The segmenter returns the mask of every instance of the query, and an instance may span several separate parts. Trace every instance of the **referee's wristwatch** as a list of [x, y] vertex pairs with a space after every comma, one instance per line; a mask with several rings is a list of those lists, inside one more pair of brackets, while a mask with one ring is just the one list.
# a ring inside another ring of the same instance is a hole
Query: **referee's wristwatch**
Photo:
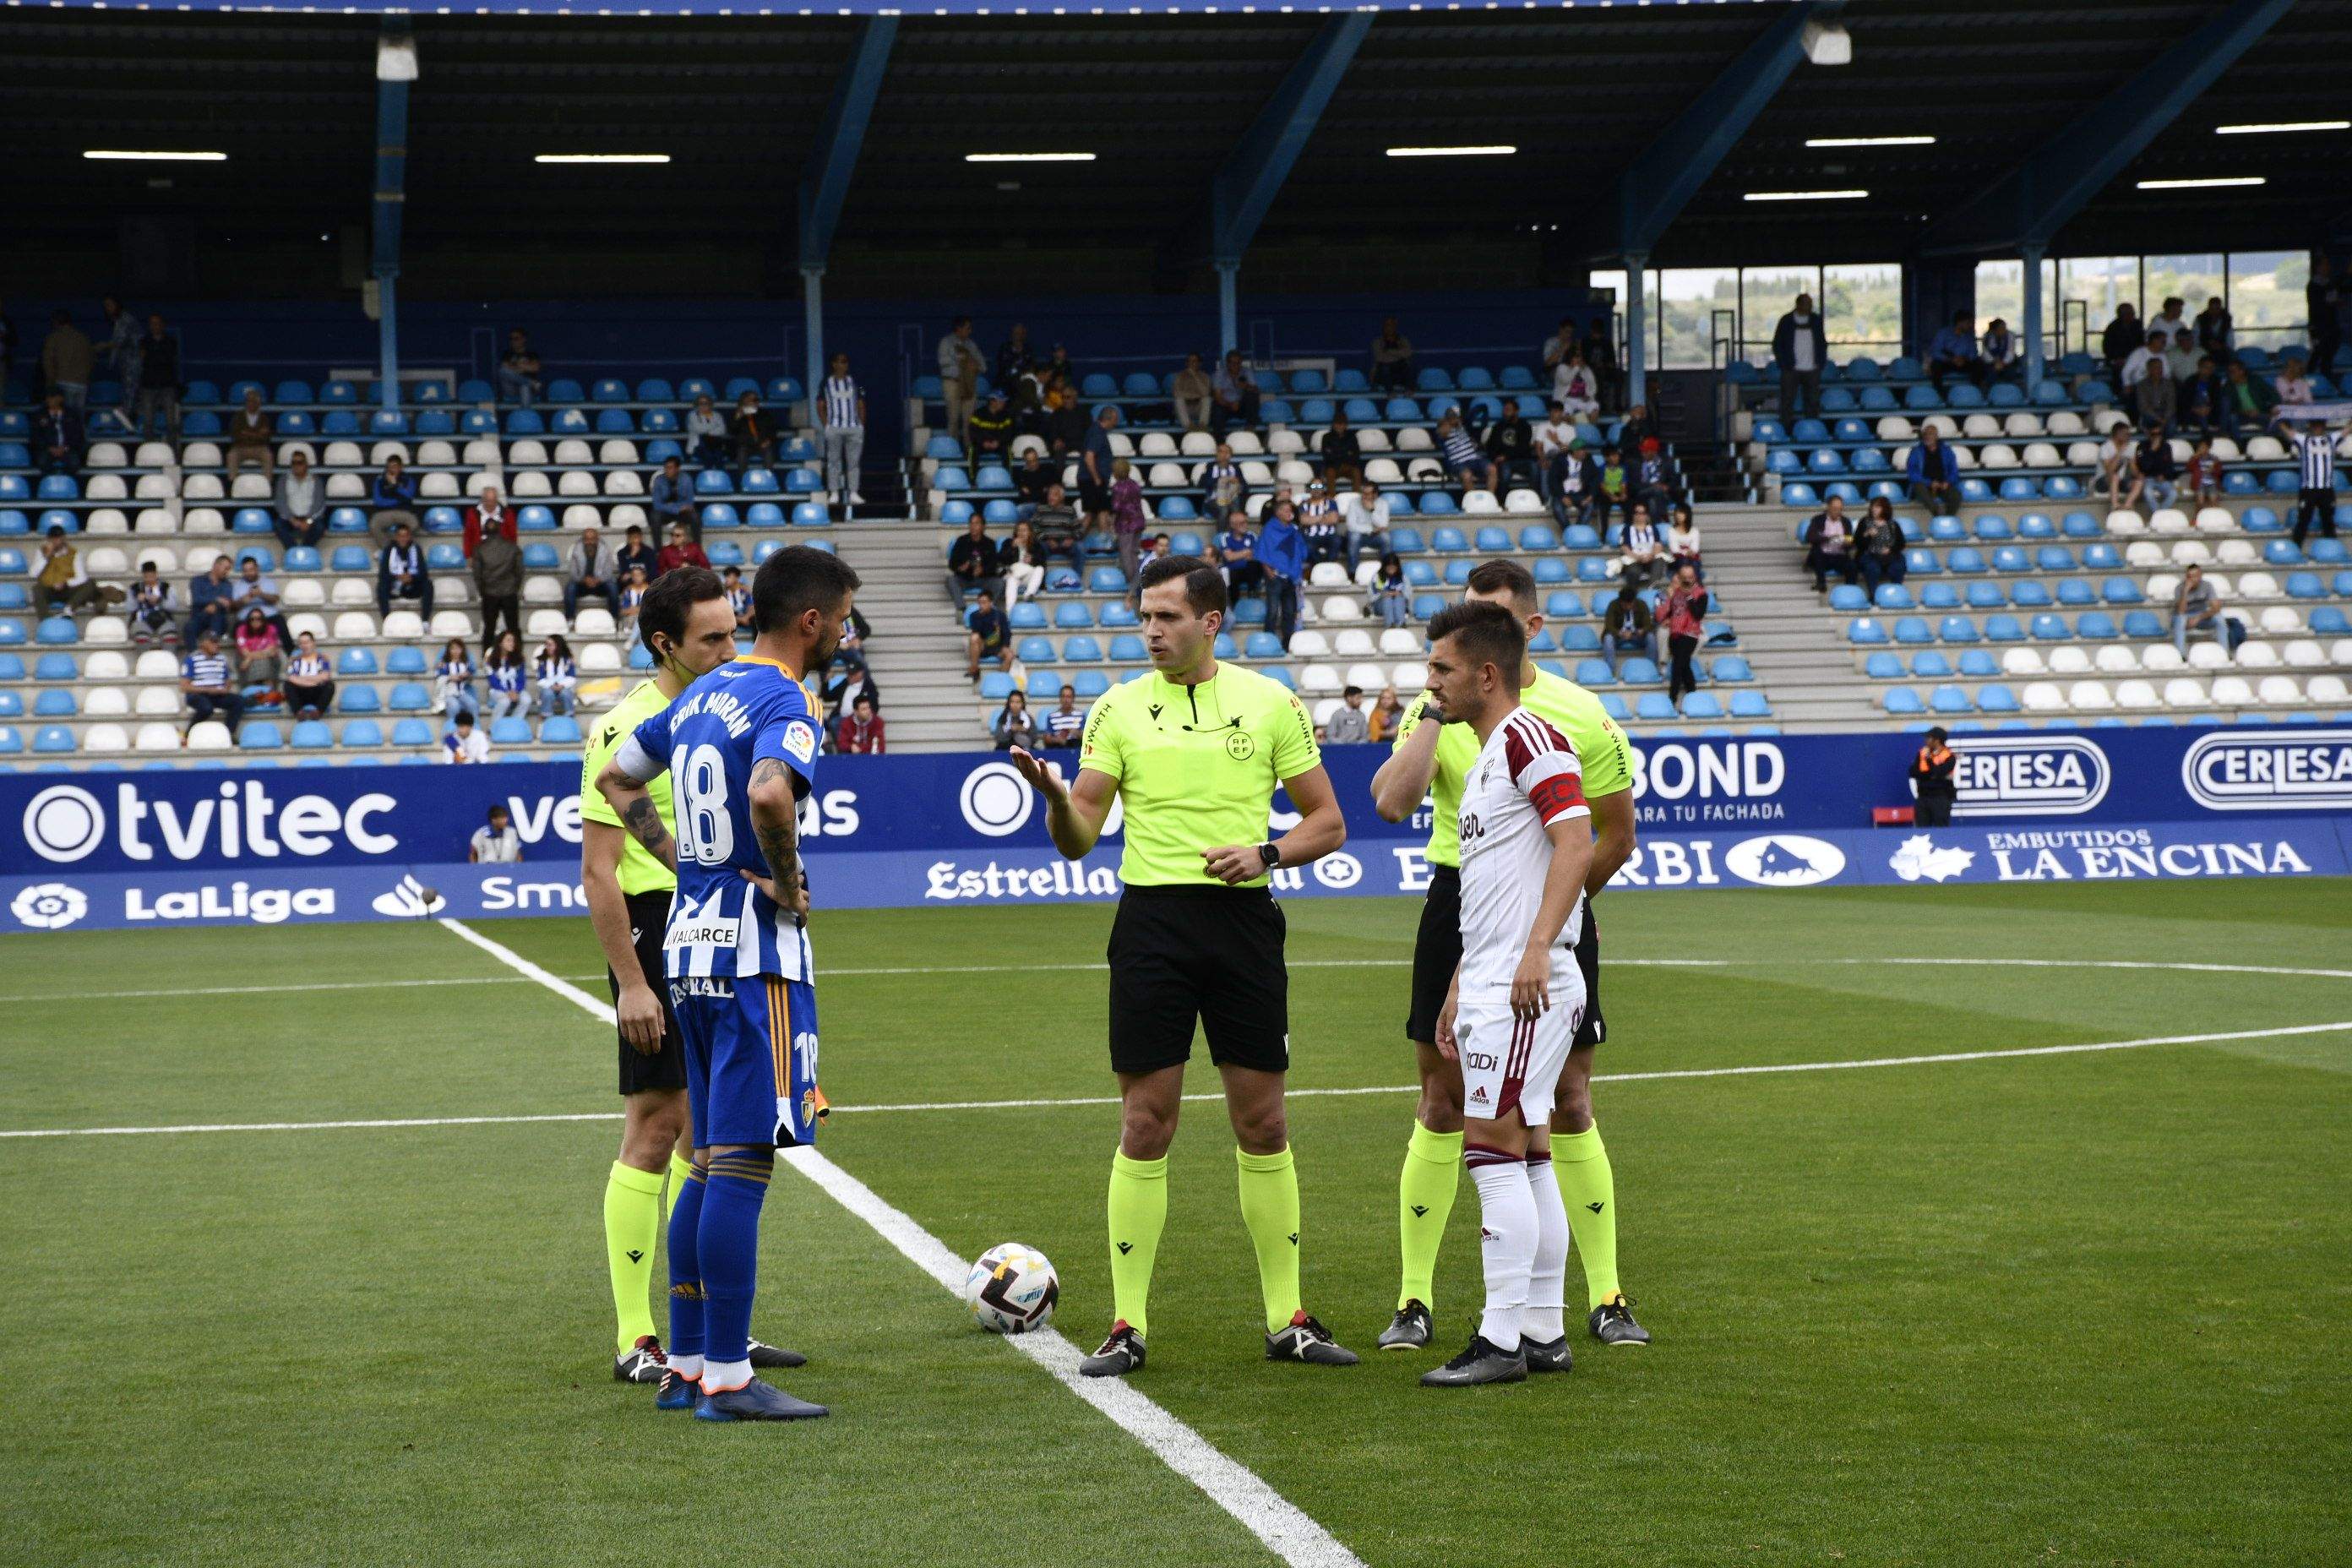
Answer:
[[1270, 869], [1279, 867], [1281, 863], [1281, 852], [1277, 844], [1271, 840], [1259, 845], [1258, 852], [1265, 866]]

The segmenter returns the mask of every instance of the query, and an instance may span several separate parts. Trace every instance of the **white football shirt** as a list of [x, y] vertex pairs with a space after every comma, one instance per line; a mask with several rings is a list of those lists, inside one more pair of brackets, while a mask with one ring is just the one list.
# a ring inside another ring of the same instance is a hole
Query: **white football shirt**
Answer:
[[[1580, 766], [1572, 745], [1559, 731], [1531, 710], [1521, 706], [1495, 728], [1466, 776], [1460, 807], [1462, 993], [1467, 1004], [1477, 988], [1510, 984], [1534, 923], [1552, 856], [1546, 827], [1564, 818], [1591, 816], [1581, 790]], [[1580, 931], [1583, 900], [1580, 891], [1554, 946], [1554, 966], [1571, 963]]]

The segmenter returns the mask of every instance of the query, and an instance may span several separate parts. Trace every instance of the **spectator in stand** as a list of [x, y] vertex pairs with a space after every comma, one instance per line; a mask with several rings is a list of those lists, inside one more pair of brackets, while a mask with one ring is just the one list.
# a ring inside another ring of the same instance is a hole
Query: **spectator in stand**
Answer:
[[2128, 421], [2118, 417], [2110, 426], [2105, 441], [2098, 449], [2101, 479], [2106, 489], [2110, 510], [2122, 509], [2124, 493], [2132, 475], [2132, 460], [2136, 444], [2132, 426]]
[[1412, 624], [1411, 588], [1400, 558], [1393, 552], [1381, 554], [1377, 574], [1368, 590], [1367, 614], [1380, 618], [1386, 629], [1402, 628]]
[[633, 650], [641, 643], [641, 635], [637, 625], [640, 608], [651, 584], [651, 572], [645, 565], [633, 562], [623, 568], [618, 597], [619, 603], [618, 624], [626, 636], [626, 646]]
[[1003, 593], [998, 546], [986, 533], [984, 520], [976, 513], [968, 521], [966, 533], [955, 540], [949, 550], [946, 584], [951, 604], [961, 611], [967, 594], [976, 589], [994, 599]]
[[1228, 351], [1212, 383], [1213, 404], [1210, 423], [1212, 432], [1222, 441], [1228, 428], [1236, 424], [1253, 427], [1259, 419], [1260, 392], [1239, 350]]
[[486, 531], [476, 547], [470, 563], [482, 614], [484, 644], [490, 645], [502, 620], [517, 641], [520, 660], [520, 599], [526, 574], [521, 548], [512, 533], [494, 528]]
[[648, 507], [656, 533], [666, 538], [673, 526], [683, 523], [695, 537], [699, 536], [699, 521], [696, 500], [695, 482], [684, 474], [680, 457], [667, 457], [648, 485]]
[[89, 337], [73, 325], [68, 313], [60, 309], [53, 312], [51, 329], [44, 342], [39, 362], [44, 387], [62, 394], [65, 404], [79, 416], [86, 414], [88, 390], [94, 366], [95, 352]]
[[2290, 437], [2298, 468], [2300, 483], [2296, 518], [2292, 536], [2298, 550], [2305, 545], [2313, 521], [2318, 521], [2325, 539], [2336, 539], [2335, 443], [2325, 423], [2314, 418], [2306, 423], [2303, 433]]
[[1322, 462], [1322, 478], [1335, 490], [1352, 487], [1361, 479], [1363, 459], [1359, 439], [1344, 410], [1335, 410], [1329, 426], [1319, 438], [1318, 448]]
[[646, 582], [650, 584], [657, 566], [657, 551], [646, 540], [643, 528], [633, 522], [626, 527], [623, 544], [615, 553], [616, 581], [625, 581], [632, 569], [641, 569]]
[[259, 608], [273, 629], [281, 647], [289, 651], [293, 646], [293, 638], [279, 607], [280, 597], [273, 580], [262, 574], [258, 559], [249, 553], [241, 560], [237, 575], [231, 584], [230, 613], [240, 620], [253, 608]]
[[[830, 373], [822, 384], [816, 402], [822, 431], [826, 502], [848, 505], [864, 504], [860, 483], [866, 410], [866, 391], [851, 374], [848, 354], [835, 352], [830, 358]], [[1002, 395], [992, 395], [991, 409], [998, 416], [996, 429], [1009, 442], [1010, 418], [1003, 416]], [[987, 456], [999, 456], [1005, 448], [1002, 440]]]
[[257, 387], [246, 390], [241, 407], [229, 417], [226, 474], [232, 479], [248, 465], [258, 465], [265, 479], [274, 479], [274, 418], [264, 409], [262, 395]]
[[1948, 735], [1941, 726], [1927, 729], [1920, 749], [1910, 767], [1909, 776], [1915, 786], [1914, 825], [1922, 827], [1948, 827], [1957, 790], [1954, 777], [1958, 759], [1947, 743]]
[[1694, 661], [1695, 652], [1705, 637], [1704, 622], [1711, 599], [1690, 567], [1678, 569], [1667, 592], [1658, 617], [1665, 636], [1669, 662], [1669, 699], [1678, 706], [1683, 697], [1696, 689], [1697, 683]]
[[837, 659], [824, 684], [824, 702], [836, 721], [851, 712], [861, 699], [879, 711], [879, 690], [862, 656], [849, 660]]
[[74, 474], [79, 469], [86, 449], [86, 433], [83, 416], [68, 405], [64, 390], [52, 384], [30, 422], [30, 447], [42, 474]]
[[332, 710], [335, 687], [331, 661], [317, 648], [314, 634], [307, 630], [299, 634], [297, 648], [288, 664], [282, 679], [286, 710], [297, 720], [317, 719]]
[[842, 754], [884, 754], [887, 751], [885, 722], [876, 711], [874, 700], [870, 695], [861, 693], [854, 699], [850, 710], [836, 719], [835, 739], [835, 750]]
[[1093, 426], [1087, 431], [1079, 461], [1079, 492], [1087, 532], [1097, 531], [1109, 527], [1112, 498], [1113, 467], [1118, 458], [1111, 435], [1120, 417], [1116, 405], [1106, 404], [1098, 410]]
[[986, 369], [984, 357], [973, 339], [970, 316], [959, 316], [952, 321], [950, 330], [939, 342], [936, 358], [945, 402], [945, 430], [960, 446], [969, 447], [969, 418], [976, 405], [977, 384]]
[[482, 680], [489, 689], [489, 717], [493, 720], [519, 720], [531, 706], [531, 668], [522, 659], [522, 637], [511, 629], [499, 633], [497, 641], [487, 644], [488, 652], [482, 658]]
[[2170, 633], [2176, 650], [2185, 658], [2190, 636], [2201, 633], [2227, 645], [2227, 635], [2221, 617], [2221, 600], [2217, 592], [2205, 581], [2201, 566], [2194, 563], [2187, 566], [2172, 608]]
[[2306, 289], [2306, 325], [2311, 352], [2310, 365], [2315, 374], [2332, 374], [2341, 333], [2342, 289], [2334, 273], [2330, 257], [2323, 252], [2313, 255]]
[[1075, 688], [1066, 683], [1059, 688], [1056, 707], [1045, 716], [1046, 744], [1051, 747], [1075, 748], [1079, 745], [1083, 736], [1085, 711], [1077, 707]]
[[1045, 500], [1037, 507], [1031, 519], [1039, 547], [1048, 559], [1056, 554], [1066, 555], [1074, 567], [1081, 563], [1081, 546], [1076, 509], [1070, 504], [1063, 486], [1057, 481], [1048, 483]]
[[283, 650], [267, 612], [257, 606], [248, 609], [238, 623], [232, 644], [240, 688], [262, 688], [261, 702], [268, 703], [278, 687], [284, 667]]
[[[994, 386], [988, 394], [984, 405], [972, 414], [970, 423], [973, 463], [1010, 464], [1014, 422], [1003, 388]], [[862, 495], [856, 498], [858, 503], [864, 502]], [[862, 428], [859, 433], [862, 452]]]
[[1557, 407], [1573, 419], [1593, 419], [1600, 416], [1602, 381], [1599, 372], [1587, 363], [1582, 349], [1570, 350], [1568, 359], [1555, 371], [1553, 398]]
[[414, 601], [417, 613], [428, 619], [433, 611], [434, 586], [426, 569], [423, 547], [415, 541], [413, 529], [404, 521], [394, 527], [392, 539], [380, 556], [376, 598], [380, 616], [389, 613], [394, 600]]
[[1157, 561], [1168, 558], [1173, 553], [1171, 535], [1163, 531], [1148, 538], [1140, 563], [1145, 569]]
[[101, 298], [103, 331], [97, 350], [100, 360], [123, 388], [123, 402], [118, 412], [127, 426], [133, 417], [133, 401], [140, 378], [140, 353], [143, 325], [135, 316], [124, 310], [117, 298], [110, 295]]
[[543, 369], [539, 354], [530, 347], [524, 331], [516, 329], [509, 331], [507, 348], [497, 368], [496, 374], [501, 396], [506, 401], [526, 407], [532, 406], [543, 387]]
[[2210, 354], [2200, 354], [2193, 374], [2178, 388], [2181, 426], [2189, 429], [2210, 430], [2222, 424], [2227, 400], [2224, 384]]
[[1956, 510], [1959, 500], [1958, 462], [1955, 454], [1944, 444], [1939, 428], [1932, 423], [1924, 426], [1907, 458], [1906, 467], [1907, 492], [1914, 502], [1929, 506], [1933, 515], [1944, 515]]
[[967, 637], [968, 667], [967, 680], [978, 681], [982, 659], [993, 661], [1001, 670], [1010, 671], [1015, 656], [1008, 618], [997, 607], [993, 594], [982, 588], [974, 605], [963, 617]]
[[1320, 479], [1309, 482], [1306, 502], [1297, 510], [1297, 522], [1307, 548], [1308, 567], [1328, 561], [1344, 563], [1348, 557], [1346, 531], [1341, 510]]
[[2133, 459], [2134, 480], [2125, 503], [2126, 509], [2137, 509], [2143, 493], [2155, 508], [2169, 507], [2177, 493], [2177, 468], [2164, 421], [2153, 422], [2136, 448]]
[[2211, 295], [2192, 325], [2200, 350], [2219, 366], [2234, 363], [2234, 327], [2232, 316], [2221, 297]]
[[577, 666], [565, 637], [560, 634], [548, 636], [533, 659], [534, 708], [542, 718], [572, 714], [575, 710], [577, 688]]
[[584, 595], [602, 599], [608, 612], [617, 613], [617, 583], [619, 569], [614, 550], [603, 542], [598, 528], [585, 528], [564, 554], [563, 605], [567, 621], [576, 623], [580, 599]]
[[[1602, 470], [1578, 438], [1571, 437], [1553, 456], [1547, 472], [1553, 517], [1563, 530], [1579, 523], [1591, 523], [1598, 510], [1605, 526], [1607, 503], [1602, 495]], [[1623, 491], [1625, 481], [1622, 465], [1616, 470], [1620, 494]]]
[[1637, 500], [1632, 507], [1632, 515], [1622, 537], [1622, 552], [1615, 565], [1621, 579], [1638, 587], [1665, 581], [1672, 569], [1664, 552], [1664, 542], [1646, 505]]
[[1779, 407], [1785, 420], [1804, 415], [1819, 416], [1822, 369], [1827, 361], [1825, 328], [1810, 294], [1801, 292], [1775, 326], [1770, 351], [1780, 376]]
[[306, 455], [299, 448], [290, 455], [286, 471], [278, 477], [275, 487], [272, 530], [283, 548], [315, 547], [327, 531], [325, 485], [310, 468]]
[[1171, 379], [1171, 389], [1176, 417], [1181, 429], [1186, 433], [1208, 428], [1214, 397], [1213, 383], [1203, 368], [1199, 353], [1188, 353], [1182, 369]]
[[671, 525], [667, 542], [656, 557], [655, 578], [683, 566], [692, 566], [709, 570], [710, 563], [706, 553], [695, 541], [686, 522], [680, 520]]
[[2176, 416], [2179, 405], [2179, 392], [2174, 382], [2165, 369], [2163, 360], [2152, 359], [2132, 392], [2133, 405], [2137, 423], [2145, 429], [2168, 426]]
[[1380, 555], [1389, 551], [1390, 503], [1370, 480], [1359, 479], [1354, 492], [1340, 500], [1346, 529], [1346, 560], [1350, 575], [1354, 574], [1366, 553]]
[[496, 484], [486, 484], [482, 488], [474, 505], [467, 508], [463, 520], [462, 550], [468, 561], [474, 556], [482, 540], [487, 534], [497, 533], [511, 542], [518, 539], [519, 522], [514, 511], [506, 505], [502, 493]]
[[80, 564], [78, 552], [61, 524], [49, 524], [41, 549], [41, 564], [37, 576], [36, 588], [44, 614], [73, 614], [89, 608], [102, 608], [125, 597], [122, 590], [96, 584], [89, 579]]
[[729, 422], [729, 435], [732, 458], [739, 478], [751, 467], [772, 467], [778, 434], [775, 421], [762, 409], [758, 393], [747, 390], [739, 398], [737, 407]]
[[1484, 450], [1494, 464], [1496, 489], [1508, 489], [1522, 479], [1527, 486], [1538, 484], [1538, 468], [1533, 427], [1520, 414], [1517, 398], [1507, 396], [1502, 399], [1500, 415], [1486, 431]]
[[2009, 370], [2019, 354], [2017, 337], [2002, 319], [1996, 317], [1989, 322], [1980, 341], [1980, 350], [1986, 367], [1988, 381], [1998, 378]]
[[1219, 441], [1213, 460], [1201, 470], [1198, 481], [1204, 487], [1200, 508], [1205, 516], [1217, 517], [1245, 504], [1247, 498], [1246, 483], [1240, 466], [1227, 443]]
[[1581, 343], [1586, 363], [1599, 374], [1604, 405], [1623, 400], [1624, 380], [1619, 359], [1612, 320], [1607, 314], [1595, 314]]
[[1045, 500], [1047, 489], [1056, 480], [1055, 471], [1044, 465], [1039, 447], [1032, 445], [1023, 452], [1020, 465], [1012, 470], [1017, 498], [1016, 515], [1024, 519], [1030, 517]]
[[418, 490], [416, 481], [406, 474], [404, 460], [395, 455], [387, 458], [383, 468], [373, 479], [371, 485], [369, 531], [372, 545], [380, 550], [389, 540], [394, 528], [404, 522], [414, 530], [420, 526], [417, 514]]
[[1078, 385], [1079, 378], [1076, 369], [1065, 345], [1057, 342], [1053, 346], [1042, 368], [1050, 380], [1074, 389]]
[[1025, 324], [1015, 321], [1010, 328], [1006, 341], [998, 350], [994, 361], [994, 382], [999, 388], [1013, 386], [1037, 362], [1028, 339]]
[[2125, 365], [2145, 345], [2146, 331], [2132, 304], [2126, 302], [2117, 304], [2116, 316], [2102, 331], [2101, 354], [2107, 363], [2109, 374], [2117, 377], [2121, 386]]
[[190, 714], [190, 727], [218, 716], [234, 738], [241, 721], [246, 700], [233, 680], [229, 658], [222, 652], [221, 637], [208, 626], [194, 636], [194, 647], [184, 658], [180, 688], [186, 700]]
[[[2185, 470], [2185, 480], [2198, 508], [2216, 504], [2221, 495], [2224, 467], [2212, 451], [2212, 437], [2201, 436], [2196, 440], [2193, 454]], [[2193, 514], [2190, 525], [2196, 525]]]
[[1990, 368], [1979, 353], [1971, 315], [1965, 310], [1955, 313], [1950, 325], [1939, 330], [1931, 340], [1926, 369], [1930, 381], [1939, 397], [1943, 395], [1945, 379], [1951, 374], [1963, 374], [1980, 388], [1990, 381]]
[[1076, 458], [1082, 453], [1092, 427], [1085, 416], [1075, 385], [1056, 384], [1048, 391], [1048, 406], [1042, 428], [1049, 455], [1057, 462]]
[[491, 755], [486, 735], [477, 728], [476, 714], [462, 711], [457, 716], [453, 727], [443, 738], [443, 762], [457, 764], [478, 764], [489, 763]]
[[1389, 743], [1402, 721], [1405, 707], [1394, 686], [1385, 686], [1372, 709], [1369, 721], [1370, 741], [1373, 743]]
[[216, 555], [205, 573], [193, 580], [190, 597], [190, 615], [185, 632], [185, 641], [192, 646], [207, 630], [217, 639], [226, 639], [233, 628], [236, 616], [235, 603], [239, 587], [232, 578], [233, 563], [228, 555]]
[[1847, 585], [1855, 583], [1859, 570], [1853, 552], [1853, 527], [1844, 513], [1843, 497], [1832, 494], [1824, 501], [1824, 509], [1808, 522], [1803, 539], [1808, 548], [1804, 569], [1813, 575], [1816, 593], [1826, 592], [1828, 574], [1835, 573]]
[[1631, 484], [1622, 455], [1617, 449], [1607, 450], [1600, 464], [1594, 520], [1596, 525], [1605, 535], [1612, 509], [1621, 512], [1625, 521], [1631, 522], [1633, 506]]
[[478, 715], [481, 706], [474, 686], [478, 671], [463, 637], [449, 637], [435, 668], [435, 698], [436, 706], [449, 718]]
[[1254, 550], [1265, 576], [1268, 627], [1286, 649], [1299, 620], [1302, 587], [1306, 573], [1306, 546], [1289, 500], [1277, 500], [1267, 508]]
[[1022, 691], [1016, 689], [1008, 694], [1004, 705], [991, 723], [990, 729], [996, 750], [1003, 751], [1017, 746], [1033, 753], [1043, 746], [1042, 733]]
[[140, 580], [131, 592], [130, 630], [134, 646], [143, 647], [158, 642], [176, 646], [179, 640], [176, 597], [171, 584], [162, 577], [156, 563], [151, 560], [142, 563]]
[[1853, 552], [1863, 587], [1874, 596], [1881, 584], [1902, 584], [1907, 567], [1906, 534], [1888, 499], [1878, 495], [1868, 501], [1864, 516], [1855, 530]]
[[1604, 612], [1601, 648], [1612, 677], [1617, 674], [1622, 659], [1628, 655], [1652, 658], [1656, 649], [1654, 619], [1648, 600], [1630, 575], [1621, 580], [1620, 589]]
[[1372, 342], [1370, 384], [1375, 391], [1407, 392], [1413, 388], [1413, 345], [1399, 330], [1396, 317], [1383, 317], [1381, 331]]
[[152, 313], [148, 318], [146, 336], [141, 341], [137, 379], [135, 434], [143, 440], [154, 427], [166, 438], [176, 446], [181, 433], [181, 383], [178, 341], [166, 333], [163, 316]]
[[1538, 487], [1546, 500], [1550, 501], [1556, 494], [1554, 472], [1562, 454], [1578, 440], [1575, 425], [1567, 416], [1564, 405], [1556, 398], [1547, 404], [1544, 422], [1535, 426], [1534, 433], [1538, 476]]
[[1344, 687], [1341, 705], [1332, 710], [1323, 728], [1322, 742], [1331, 744], [1361, 744], [1370, 742], [1370, 716], [1364, 706], [1364, 693], [1360, 686], [1351, 684]]
[[1664, 549], [1671, 566], [1677, 568], [1686, 564], [1704, 581], [1700, 531], [1696, 523], [1691, 506], [1679, 500], [1671, 507], [1668, 524], [1664, 534]]
[[520, 863], [523, 858], [520, 834], [513, 826], [509, 809], [502, 805], [493, 805], [488, 808], [485, 826], [475, 830], [468, 843], [468, 863]]
[[1140, 555], [1139, 541], [1148, 521], [1142, 487], [1133, 475], [1131, 463], [1127, 458], [1114, 458], [1111, 467], [1112, 479], [1109, 495], [1109, 515], [1118, 558], [1132, 583]]
[[2194, 342], [2193, 331], [2185, 313], [2185, 300], [2179, 297], [2168, 297], [2164, 300], [2161, 313], [2148, 323], [2150, 333], [2162, 331], [2172, 342], [2184, 345]]
[[1563, 316], [1559, 321], [1553, 333], [1544, 341], [1539, 352], [1543, 370], [1553, 376], [1556, 387], [1561, 372], [1582, 349], [1582, 340], [1579, 325], [1573, 317]]
[[1449, 409], [1441, 418], [1433, 437], [1447, 475], [1466, 491], [1474, 489], [1493, 492], [1496, 489], [1494, 463], [1486, 456], [1476, 439], [1465, 426], [1459, 413]]
[[1616, 433], [1617, 447], [1625, 458], [1625, 466], [1631, 470], [1645, 442], [1662, 438], [1661, 433], [1645, 403], [1634, 403], [1628, 410]]
[[708, 394], [698, 395], [693, 409], [686, 416], [685, 431], [687, 444], [693, 461], [702, 469], [723, 468], [728, 465], [731, 446], [728, 419], [716, 411], [712, 397]]
[[998, 555], [998, 567], [1003, 584], [1002, 604], [1009, 615], [1023, 596], [1034, 597], [1043, 590], [1046, 559], [1036, 541], [1034, 524], [1026, 521], [1016, 521], [1010, 536], [1004, 542]]
[[724, 595], [739, 633], [756, 630], [754, 620], [754, 603], [751, 588], [743, 583], [740, 568], [730, 565], [724, 569], [722, 574]]
[[[2245, 430], [2263, 429], [2273, 417], [2273, 412], [2284, 399], [2284, 393], [2250, 374], [2242, 361], [2232, 358], [2223, 374], [2217, 411], [2218, 420], [2224, 431], [2233, 437]], [[2307, 380], [2301, 384], [2305, 401], [2309, 401], [2310, 390]], [[2299, 368], [2294, 361], [2289, 360], [2290, 370]]]
[[1630, 477], [1633, 498], [1646, 506], [1654, 521], [1663, 520], [1667, 514], [1678, 492], [1672, 463], [1656, 437], [1644, 438]]
[[2170, 335], [2169, 343], [2164, 356], [2166, 370], [2177, 387], [2195, 375], [2199, 358], [2191, 331], [2185, 328]]
[[1246, 511], [1238, 506], [1228, 510], [1224, 531], [1218, 537], [1216, 557], [1225, 580], [1229, 601], [1236, 601], [1248, 594], [1265, 594], [1265, 572], [1255, 556], [1255, 533], [1251, 530]]
[[2119, 379], [2120, 389], [2128, 395], [2146, 374], [2151, 363], [2162, 368], [2168, 347], [2167, 340], [2161, 331], [2151, 331], [2138, 348], [2132, 351], [2123, 361]]

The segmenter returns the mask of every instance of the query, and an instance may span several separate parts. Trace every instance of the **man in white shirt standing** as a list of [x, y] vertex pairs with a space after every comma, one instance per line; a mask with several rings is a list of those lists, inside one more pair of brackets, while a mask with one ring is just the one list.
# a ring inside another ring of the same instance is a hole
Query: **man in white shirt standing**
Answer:
[[520, 863], [522, 859], [520, 834], [513, 826], [508, 807], [503, 805], [493, 805], [488, 809], [485, 826], [476, 829], [469, 843], [468, 860], [472, 863]]
[[831, 357], [831, 370], [821, 387], [817, 408], [824, 433], [825, 498], [829, 504], [863, 505], [866, 500], [857, 489], [864, 439], [866, 400], [863, 389], [850, 374], [848, 355], [837, 353]]

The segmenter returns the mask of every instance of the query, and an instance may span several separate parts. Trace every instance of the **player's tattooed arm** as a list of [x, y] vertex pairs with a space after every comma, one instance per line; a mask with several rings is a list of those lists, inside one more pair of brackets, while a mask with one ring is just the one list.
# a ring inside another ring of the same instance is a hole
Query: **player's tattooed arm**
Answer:
[[656, 808], [650, 796], [642, 794], [628, 803], [624, 813], [624, 821], [633, 835], [648, 851], [667, 863], [675, 864], [675, 845], [669, 831], [661, 821]]
[[749, 799], [754, 835], [771, 872], [762, 888], [779, 905], [799, 915], [807, 912], [808, 894], [797, 847], [797, 798], [793, 775], [783, 763], [772, 757], [755, 761], [749, 783]]

